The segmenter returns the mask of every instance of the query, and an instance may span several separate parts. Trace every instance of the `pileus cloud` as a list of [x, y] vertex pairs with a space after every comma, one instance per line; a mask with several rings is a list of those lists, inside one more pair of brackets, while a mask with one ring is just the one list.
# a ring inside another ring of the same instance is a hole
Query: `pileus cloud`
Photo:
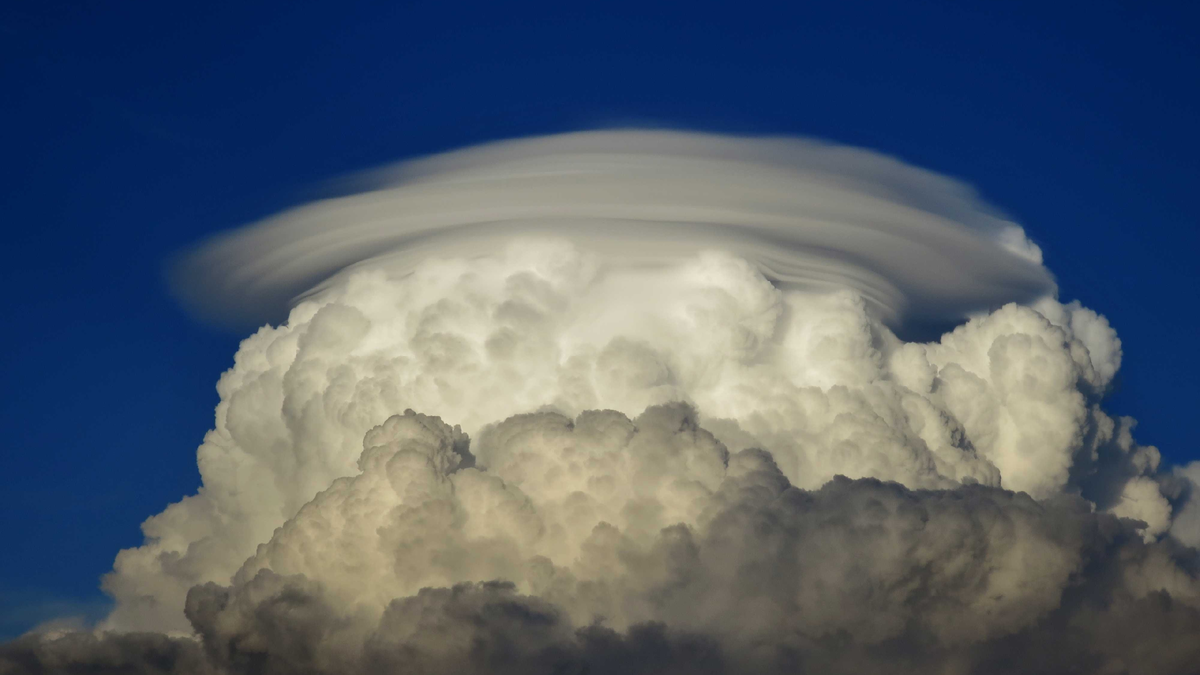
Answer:
[[958, 319], [969, 312], [1032, 299], [1053, 291], [1053, 280], [1041, 263], [1041, 254], [1017, 226], [980, 200], [963, 184], [868, 151], [792, 138], [749, 139], [664, 131], [613, 131], [570, 134], [496, 143], [411, 162], [359, 177], [365, 192], [303, 206], [246, 229], [216, 237], [178, 261], [172, 278], [186, 304], [218, 322], [258, 324], [279, 314], [298, 297], [341, 282], [339, 273], [366, 265], [403, 274], [431, 256], [474, 257], [493, 252], [514, 236], [548, 235], [575, 243], [611, 268], [664, 267], [705, 249], [725, 250], [753, 263], [766, 278], [783, 288], [852, 289], [885, 321]]
[[[93, 633], [33, 633], [0, 648], [0, 663], [19, 672], [339, 673], [362, 672], [1192, 672], [1200, 654], [1200, 475], [1194, 466], [1163, 470], [1157, 449], [1136, 443], [1132, 419], [1109, 416], [1100, 406], [1121, 364], [1121, 342], [1102, 315], [1057, 298], [1052, 277], [1023, 231], [956, 182], [869, 152], [806, 141], [638, 131], [583, 133], [494, 144], [409, 163], [374, 175], [367, 191], [303, 207], [207, 243], [180, 262], [175, 280], [190, 305], [208, 317], [234, 323], [288, 313], [245, 340], [220, 382], [216, 424], [198, 450], [201, 489], [144, 522], [145, 544], [121, 552], [104, 583], [117, 607]], [[930, 320], [960, 322], [935, 342], [905, 341], [905, 326]]]

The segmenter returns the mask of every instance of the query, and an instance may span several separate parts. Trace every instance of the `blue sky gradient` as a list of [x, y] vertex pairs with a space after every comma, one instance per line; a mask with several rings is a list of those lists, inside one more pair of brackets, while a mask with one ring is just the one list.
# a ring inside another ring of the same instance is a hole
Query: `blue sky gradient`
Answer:
[[1034, 3], [876, 2], [798, 3], [786, 13], [745, 3], [689, 3], [641, 10], [609, 3], [605, 12], [569, 12], [559, 8], [367, 2], [248, 2], [186, 7], [178, 3], [70, 3], [45, 1], [6, 3], [0, 11], [0, 215], [0, 275], [6, 294], [0, 361], [5, 392], [0, 399], [0, 549], [0, 637], [10, 637], [53, 615], [105, 613], [98, 582], [118, 548], [140, 543], [139, 522], [198, 486], [194, 450], [212, 422], [216, 378], [231, 362], [239, 338], [195, 323], [172, 302], [161, 275], [170, 254], [210, 233], [245, 223], [318, 194], [324, 180], [385, 162], [498, 138], [607, 126], [662, 125], [714, 131], [808, 135], [872, 148], [971, 183], [1024, 226], [1059, 279], [1063, 299], [1077, 299], [1108, 317], [1125, 343], [1124, 373], [1107, 409], [1139, 419], [1138, 440], [1157, 445], [1171, 463], [1200, 458], [1194, 423], [1198, 350], [1200, 133], [1198, 10], [1190, 3]]

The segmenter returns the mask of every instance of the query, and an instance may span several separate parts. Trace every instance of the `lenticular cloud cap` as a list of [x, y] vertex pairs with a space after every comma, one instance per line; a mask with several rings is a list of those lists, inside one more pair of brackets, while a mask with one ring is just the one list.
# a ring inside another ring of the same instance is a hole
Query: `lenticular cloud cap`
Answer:
[[1041, 264], [1041, 254], [1018, 227], [982, 201], [965, 184], [869, 151], [802, 139], [734, 137], [682, 132], [630, 130], [584, 132], [500, 142], [438, 155], [379, 170], [356, 181], [359, 192], [294, 208], [250, 227], [217, 236], [183, 256], [172, 270], [173, 283], [184, 303], [205, 319], [240, 327], [280, 318], [292, 304], [348, 269], [377, 264], [402, 274], [429, 256], [484, 256], [515, 237], [552, 235], [596, 254], [608, 266], [636, 267], [668, 264], [706, 249], [721, 249], [751, 260], [771, 281], [784, 288], [858, 290], [881, 319], [896, 328], [911, 322], [951, 320], [1012, 301], [1027, 302], [1054, 292], [1053, 278]]

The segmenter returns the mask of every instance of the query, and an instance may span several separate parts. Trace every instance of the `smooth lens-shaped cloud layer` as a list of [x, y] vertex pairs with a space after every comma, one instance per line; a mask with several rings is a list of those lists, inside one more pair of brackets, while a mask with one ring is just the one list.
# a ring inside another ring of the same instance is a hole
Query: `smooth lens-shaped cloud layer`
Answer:
[[205, 316], [228, 323], [257, 325], [267, 318], [280, 317], [288, 304], [346, 268], [363, 263], [408, 271], [430, 255], [473, 257], [491, 252], [514, 235], [545, 234], [577, 243], [615, 267], [660, 266], [711, 247], [749, 259], [769, 279], [785, 288], [856, 290], [889, 325], [960, 318], [969, 312], [1053, 293], [1052, 277], [1041, 265], [1040, 253], [1017, 226], [1005, 220], [963, 184], [868, 151], [796, 139], [727, 137], [666, 131], [608, 131], [580, 133], [497, 143], [407, 163], [359, 179], [369, 191], [300, 207], [247, 229], [216, 238], [184, 258], [174, 269], [175, 284], [188, 304]]

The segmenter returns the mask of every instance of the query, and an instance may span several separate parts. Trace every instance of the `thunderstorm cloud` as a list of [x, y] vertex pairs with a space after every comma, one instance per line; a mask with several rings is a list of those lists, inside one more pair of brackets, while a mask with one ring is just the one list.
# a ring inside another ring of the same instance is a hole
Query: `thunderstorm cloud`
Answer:
[[[215, 425], [197, 451], [202, 487], [143, 523], [144, 545], [121, 551], [102, 584], [117, 604], [105, 621], [90, 629], [41, 628], [0, 647], [1, 673], [859, 673], [1194, 673], [1200, 655], [1200, 465], [1161, 467], [1159, 451], [1133, 438], [1134, 420], [1107, 414], [1101, 405], [1121, 366], [1121, 342], [1103, 315], [1063, 299], [1025, 232], [960, 183], [871, 152], [802, 140], [621, 130], [495, 143], [412, 162], [362, 178], [361, 191], [311, 204], [202, 244], [177, 262], [173, 282], [187, 305], [206, 318], [235, 326], [283, 318], [246, 338], [220, 381]], [[952, 328], [930, 342], [915, 338], [915, 327], [941, 322]]]

